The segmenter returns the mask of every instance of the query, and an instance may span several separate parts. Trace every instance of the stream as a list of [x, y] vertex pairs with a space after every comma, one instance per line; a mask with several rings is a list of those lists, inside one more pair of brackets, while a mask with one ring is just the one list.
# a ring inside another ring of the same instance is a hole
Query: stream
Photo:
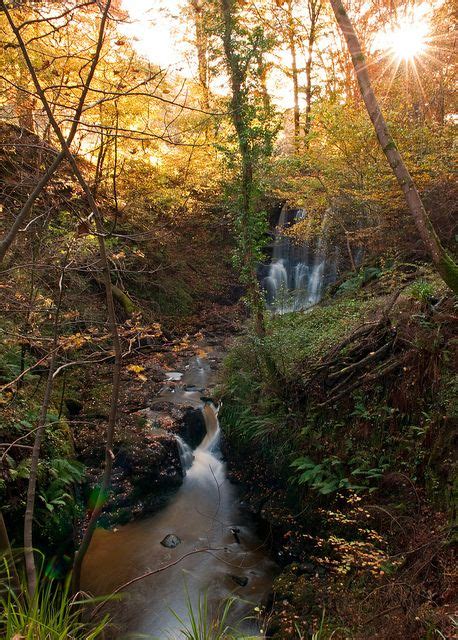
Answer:
[[[220, 431], [217, 408], [208, 398], [215, 383], [215, 359], [211, 349], [206, 349], [201, 355], [193, 357], [183, 372], [169, 372], [167, 383], [157, 397], [158, 401], [168, 401], [180, 406], [193, 406], [202, 410], [207, 432], [202, 442], [193, 451], [182, 439], [177, 437], [181, 460], [186, 472], [183, 483], [165, 507], [153, 516], [127, 524], [112, 531], [97, 529], [83, 567], [83, 590], [96, 595], [104, 595], [148, 571], [178, 562], [167, 569], [138, 581], [122, 591], [122, 599], [110, 603], [106, 608], [112, 615], [118, 630], [117, 638], [152, 638], [163, 640], [183, 638], [182, 626], [171, 611], [183, 619], [188, 620], [187, 593], [195, 608], [199, 597], [205, 594], [211, 617], [231, 594], [238, 596], [229, 618], [239, 631], [260, 637], [253, 610], [269, 592], [277, 568], [255, 532], [256, 525], [241, 508], [237, 487], [229, 482], [225, 465], [219, 449]], [[177, 536], [180, 541], [176, 548], [167, 548], [160, 543], [169, 535]]]

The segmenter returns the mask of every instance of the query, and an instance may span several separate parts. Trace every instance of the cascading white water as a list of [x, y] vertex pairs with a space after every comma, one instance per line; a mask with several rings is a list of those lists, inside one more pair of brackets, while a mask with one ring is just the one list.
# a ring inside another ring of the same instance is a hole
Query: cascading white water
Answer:
[[282, 209], [276, 229], [271, 263], [268, 267], [268, 272], [262, 283], [265, 292], [268, 307], [276, 313], [283, 313], [305, 309], [317, 303], [321, 299], [326, 273], [331, 264], [327, 257], [325, 237], [326, 216], [324, 217], [320, 234], [316, 242], [312, 244], [306, 243], [299, 244], [285, 234], [286, 228], [307, 218], [306, 210], [300, 209], [295, 211], [293, 217], [285, 205]]
[[184, 475], [192, 465], [194, 458], [193, 449], [178, 435], [175, 436], [177, 442], [181, 464]]

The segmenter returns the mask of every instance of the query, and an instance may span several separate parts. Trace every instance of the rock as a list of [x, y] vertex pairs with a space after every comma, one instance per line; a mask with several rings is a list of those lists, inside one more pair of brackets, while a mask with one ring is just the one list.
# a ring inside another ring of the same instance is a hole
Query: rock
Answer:
[[245, 587], [248, 583], [248, 578], [245, 576], [239, 576], [230, 574], [230, 578], [237, 584], [240, 586]]
[[174, 548], [178, 546], [182, 541], [181, 540], [177, 535], [173, 534], [169, 534], [159, 543], [163, 546], [169, 548]]
[[240, 544], [240, 538], [238, 534], [240, 533], [240, 528], [236, 527], [234, 527], [230, 529], [230, 531], [234, 537], [235, 540], [237, 544]]
[[67, 397], [64, 401], [70, 418], [74, 417], [80, 414], [83, 408], [83, 403], [79, 400], [75, 398], [71, 397]]
[[187, 392], [195, 392], [202, 393], [204, 392], [204, 388], [200, 387], [195, 386], [197, 385], [191, 384], [186, 384], [184, 387], [184, 391]]
[[202, 441], [206, 434], [206, 429], [204, 417], [201, 409], [192, 407], [184, 407], [181, 418], [178, 422], [179, 428], [179, 433], [186, 443], [190, 445], [192, 449], [195, 449]]

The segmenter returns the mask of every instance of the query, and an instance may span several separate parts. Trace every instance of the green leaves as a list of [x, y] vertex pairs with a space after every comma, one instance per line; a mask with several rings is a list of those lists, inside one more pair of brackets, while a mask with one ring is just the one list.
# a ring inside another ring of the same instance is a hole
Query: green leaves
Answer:
[[[38, 494], [38, 498], [43, 508], [49, 513], [53, 513], [64, 508], [69, 508], [73, 509], [74, 502], [74, 498], [72, 494], [72, 487], [83, 479], [85, 469], [84, 465], [75, 460], [63, 459], [54, 459], [45, 464], [48, 477], [52, 481], [41, 486]], [[40, 470], [40, 474], [45, 470]]]
[[344, 475], [343, 463], [338, 458], [334, 457], [325, 458], [322, 462], [317, 464], [307, 456], [296, 459], [290, 466], [294, 468], [300, 473], [296, 476], [296, 480], [299, 485], [307, 484], [321, 494], [326, 495], [341, 489], [355, 488]]
[[[319, 493], [325, 495], [344, 489], [348, 489], [355, 492], [375, 490], [375, 486], [391, 465], [386, 461], [380, 461], [377, 466], [371, 468], [360, 461], [360, 465], [356, 469], [352, 465], [352, 460], [346, 466], [340, 459], [335, 456], [324, 458], [320, 463], [316, 463], [310, 458], [306, 456], [295, 459], [290, 466], [298, 471], [295, 480], [300, 486], [306, 484]], [[360, 477], [365, 484], [356, 485], [349, 478]]]

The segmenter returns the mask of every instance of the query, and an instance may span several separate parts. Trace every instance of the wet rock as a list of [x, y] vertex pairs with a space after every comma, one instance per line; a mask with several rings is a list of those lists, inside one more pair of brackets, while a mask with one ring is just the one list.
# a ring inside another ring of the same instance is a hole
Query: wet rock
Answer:
[[204, 388], [202, 387], [197, 387], [196, 385], [190, 384], [186, 384], [184, 387], [184, 391], [189, 392], [197, 392], [202, 393], [204, 392]]
[[181, 540], [177, 535], [173, 534], [169, 534], [159, 543], [163, 546], [167, 548], [174, 548], [178, 546], [182, 541]]
[[179, 423], [179, 433], [184, 440], [194, 449], [201, 443], [206, 434], [206, 429], [204, 417], [200, 408], [188, 407], [183, 412], [182, 418]]
[[240, 538], [238, 534], [240, 533], [240, 528], [236, 527], [234, 527], [230, 529], [230, 531], [234, 537], [235, 540], [237, 544], [240, 544]]
[[230, 578], [238, 585], [242, 587], [245, 587], [248, 583], [248, 578], [245, 576], [239, 576], [231, 574], [230, 573]]

